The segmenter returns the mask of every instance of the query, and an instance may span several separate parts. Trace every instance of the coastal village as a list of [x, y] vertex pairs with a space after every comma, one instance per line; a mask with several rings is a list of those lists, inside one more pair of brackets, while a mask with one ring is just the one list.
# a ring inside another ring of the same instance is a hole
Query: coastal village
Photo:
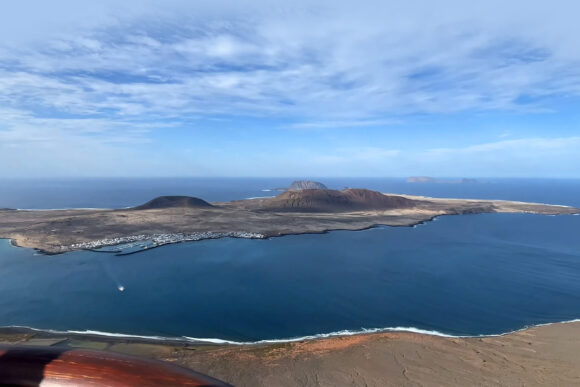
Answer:
[[141, 248], [144, 250], [169, 244], [192, 241], [197, 241], [209, 239], [215, 239], [228, 237], [233, 238], [262, 239], [266, 237], [263, 234], [239, 231], [231, 232], [204, 232], [184, 234], [183, 233], [167, 234], [155, 234], [149, 235], [145, 234], [121, 237], [103, 239], [86, 242], [77, 243], [69, 246], [61, 246], [62, 252], [85, 249], [86, 250], [94, 250], [109, 246], [119, 246], [121, 249], [135, 247], [135, 244], [141, 242], [147, 242], [151, 245], [145, 245]]

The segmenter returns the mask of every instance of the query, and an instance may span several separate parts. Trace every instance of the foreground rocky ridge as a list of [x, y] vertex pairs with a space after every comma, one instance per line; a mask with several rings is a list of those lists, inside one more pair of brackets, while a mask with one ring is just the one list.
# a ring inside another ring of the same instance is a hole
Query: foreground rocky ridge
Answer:
[[139, 207], [115, 210], [82, 209], [29, 211], [21, 210], [0, 210], [0, 238], [9, 238], [18, 246], [35, 248], [47, 253], [58, 253], [87, 248], [93, 248], [149, 239], [159, 244], [163, 244], [227, 236], [257, 238], [265, 238], [290, 234], [319, 233], [331, 230], [360, 230], [379, 225], [400, 226], [411, 226], [444, 215], [485, 213], [489, 212], [546, 214], [551, 215], [580, 213], [580, 209], [563, 206], [508, 201], [453, 199], [442, 199], [404, 195], [383, 194], [379, 192], [363, 189], [327, 190], [306, 189], [287, 191], [275, 197], [224, 202], [208, 203], [199, 198], [181, 197], [159, 197]]
[[99, 336], [80, 334], [48, 333], [19, 328], [0, 328], [0, 344], [16, 344], [98, 349], [159, 359], [190, 368], [240, 387], [247, 386], [392, 386], [470, 386], [474, 385], [537, 386], [577, 386], [580, 381], [580, 321], [535, 327], [501, 336], [461, 338], [436, 336], [404, 332], [372, 333], [286, 343], [244, 345], [211, 345], [199, 343]]

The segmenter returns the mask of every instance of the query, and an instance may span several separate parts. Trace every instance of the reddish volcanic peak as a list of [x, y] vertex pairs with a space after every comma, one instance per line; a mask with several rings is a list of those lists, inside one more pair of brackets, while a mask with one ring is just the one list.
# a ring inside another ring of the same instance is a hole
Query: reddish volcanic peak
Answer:
[[382, 210], [398, 208], [408, 208], [414, 206], [414, 201], [400, 196], [392, 195], [385, 195], [379, 192], [363, 189], [346, 189], [342, 191], [332, 190], [308, 189], [299, 191], [287, 191], [272, 199], [266, 200], [261, 203], [261, 208], [268, 210], [306, 212], [340, 212], [370, 210]]

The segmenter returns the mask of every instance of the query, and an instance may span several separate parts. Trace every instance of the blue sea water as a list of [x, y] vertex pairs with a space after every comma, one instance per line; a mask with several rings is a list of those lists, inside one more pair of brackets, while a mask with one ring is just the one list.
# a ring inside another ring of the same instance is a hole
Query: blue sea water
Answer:
[[[211, 338], [239, 341], [292, 338], [346, 330], [357, 331], [366, 328], [410, 327], [453, 335], [499, 334], [532, 325], [580, 318], [580, 216], [545, 216], [525, 214], [481, 214], [443, 217], [416, 227], [381, 227], [360, 232], [338, 231], [325, 234], [288, 236], [266, 240], [224, 239], [177, 244], [126, 256], [81, 251], [54, 256], [38, 255], [34, 250], [12, 247], [8, 240], [0, 240], [0, 326], [27, 326], [55, 330], [96, 331], [149, 336]], [[164, 185], [157, 180], [128, 185], [123, 195], [100, 181], [94, 190], [79, 184], [78, 192], [102, 192], [91, 200], [79, 196], [75, 205], [67, 204], [73, 195], [69, 190], [67, 202], [52, 191], [34, 204], [23, 195], [10, 195], [4, 186], [0, 192], [0, 207], [114, 207], [131, 205], [155, 194], [195, 194], [213, 200], [225, 200], [254, 195], [264, 189], [287, 185], [282, 179], [240, 184], [244, 180], [216, 180], [207, 183]], [[409, 184], [399, 181], [365, 181], [355, 185], [390, 191], [441, 196], [486, 197], [579, 205], [580, 185], [577, 181], [505, 181], [476, 184]], [[352, 181], [325, 179], [329, 186], [354, 185]]]
[[[263, 196], [272, 196], [279, 193], [270, 189], [287, 187], [294, 179], [290, 178], [153, 178], [149, 179], [137, 178], [93, 178], [89, 179], [0, 179], [0, 208], [46, 209], [55, 208], [121, 208], [141, 204], [157, 196], [166, 195], [184, 195], [195, 196], [210, 201], [225, 201]], [[580, 206], [580, 180], [552, 179], [478, 179], [478, 183], [459, 184], [447, 183], [407, 183], [405, 179], [387, 178], [312, 178], [326, 184], [329, 188], [340, 189], [347, 187], [356, 188], [367, 188], [384, 192], [441, 197], [495, 199], [543, 202]]]

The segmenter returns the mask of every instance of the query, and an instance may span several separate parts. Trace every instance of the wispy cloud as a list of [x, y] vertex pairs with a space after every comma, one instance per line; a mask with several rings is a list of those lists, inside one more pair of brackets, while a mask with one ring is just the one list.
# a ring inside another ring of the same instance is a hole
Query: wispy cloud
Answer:
[[544, 177], [577, 177], [577, 165], [580, 165], [580, 155], [577, 150], [580, 146], [580, 137], [576, 136], [555, 138], [547, 137], [524, 138], [471, 145], [463, 147], [430, 149], [416, 155], [417, 159], [421, 160], [420, 167], [428, 175], [436, 175], [438, 170], [445, 170], [449, 175], [463, 176]]
[[[124, 153], [129, 145], [153, 140], [153, 133], [200, 119], [245, 118], [274, 121], [272, 126], [298, 129], [385, 128], [404, 121], [407, 115], [505, 111], [538, 112], [554, 108], [548, 101], [580, 97], [580, 52], [577, 47], [579, 5], [568, 1], [534, 2], [514, 1], [507, 3], [494, 0], [479, 4], [448, 0], [440, 2], [418, 1], [400, 3], [367, 0], [358, 3], [301, 0], [283, 5], [267, 0], [235, 4], [226, 0], [200, 1], [169, 0], [162, 3], [145, 0], [87, 2], [56, 0], [49, 3], [26, 0], [4, 8], [0, 18], [0, 34], [5, 38], [0, 45], [0, 134], [1, 161], [8, 158], [6, 149], [26, 148], [32, 153], [41, 146], [57, 149], [57, 145], [106, 151]], [[502, 147], [543, 149], [539, 143], [512, 140], [460, 150], [451, 148], [426, 151], [427, 157], [446, 157], [497, 151]], [[402, 164], [413, 165], [400, 154], [369, 147], [361, 153], [341, 151], [326, 156], [328, 160], [349, 158], [360, 161], [398, 158]]]
[[307, 160], [307, 169], [311, 175], [354, 176], [406, 176], [415, 175], [471, 177], [557, 177], [564, 178], [577, 176], [577, 165], [580, 165], [580, 155], [577, 150], [580, 146], [580, 136], [557, 138], [526, 138], [468, 145], [463, 147], [404, 150], [367, 146], [327, 149], [316, 151], [299, 150], [292, 154], [286, 154], [285, 157], [290, 160]]
[[399, 150], [395, 149], [387, 149], [376, 147], [353, 147], [349, 148], [340, 148], [334, 149], [331, 154], [327, 151], [317, 155], [313, 155], [309, 159], [316, 163], [335, 165], [348, 164], [355, 164], [371, 162], [378, 163], [379, 167], [383, 163], [395, 159], [403, 153]]
[[474, 145], [458, 148], [442, 148], [432, 149], [428, 151], [432, 155], [443, 155], [463, 153], [471, 155], [475, 153], [489, 153], [497, 151], [505, 152], [508, 151], [523, 151], [527, 153], [532, 157], [536, 157], [535, 151], [545, 150], [552, 151], [556, 151], [571, 150], [580, 148], [580, 136], [571, 136], [573, 137], [550, 138], [551, 137], [541, 138], [529, 138], [506, 140], [488, 143]]
[[[80, 114], [140, 115], [149, 112], [170, 116], [186, 112], [200, 114], [277, 114], [316, 117], [362, 117], [380, 114], [521, 108], [521, 97], [561, 94], [580, 94], [580, 55], [565, 50], [553, 40], [537, 38], [534, 12], [523, 12], [509, 21], [519, 27], [506, 30], [508, 20], [498, 15], [497, 20], [488, 20], [494, 7], [457, 7], [450, 14], [428, 19], [414, 7], [393, 8], [377, 2], [363, 2], [354, 7], [298, 3], [287, 12], [278, 12], [265, 1], [260, 12], [250, 15], [235, 8], [222, 16], [199, 6], [200, 13], [208, 13], [204, 22], [198, 13], [191, 26], [178, 25], [179, 16], [167, 14], [163, 23], [154, 22], [146, 15], [134, 16], [125, 29], [114, 23], [73, 35], [2, 51], [0, 58], [0, 100], [13, 106], [33, 108], [37, 105]], [[198, 11], [194, 5], [187, 7], [180, 3], [179, 8], [192, 15]], [[422, 3], [425, 10], [435, 10], [428, 3]]]
[[0, 116], [4, 118], [0, 123], [0, 147], [7, 146], [17, 147], [32, 143], [43, 143], [47, 146], [54, 146], [61, 145], [66, 140], [70, 141], [77, 138], [89, 137], [92, 144], [117, 143], [131, 143], [148, 142], [147, 133], [153, 129], [166, 127], [171, 125], [165, 123], [145, 122], [126, 120], [115, 120], [99, 118], [41, 118], [21, 110], [0, 108]]
[[24, 110], [0, 108], [0, 162], [3, 166], [2, 176], [40, 176], [71, 175], [75, 176], [96, 175], [123, 175], [127, 173], [142, 173], [147, 170], [149, 157], [141, 152], [135, 152], [135, 146], [150, 144], [149, 132], [155, 129], [166, 128], [168, 124], [161, 122], [145, 122], [104, 118], [55, 118], [37, 117]]
[[401, 123], [401, 120], [371, 119], [361, 119], [359, 120], [317, 121], [300, 122], [287, 125], [287, 127], [297, 129], [321, 129], [344, 128], [373, 127], [386, 127]]

